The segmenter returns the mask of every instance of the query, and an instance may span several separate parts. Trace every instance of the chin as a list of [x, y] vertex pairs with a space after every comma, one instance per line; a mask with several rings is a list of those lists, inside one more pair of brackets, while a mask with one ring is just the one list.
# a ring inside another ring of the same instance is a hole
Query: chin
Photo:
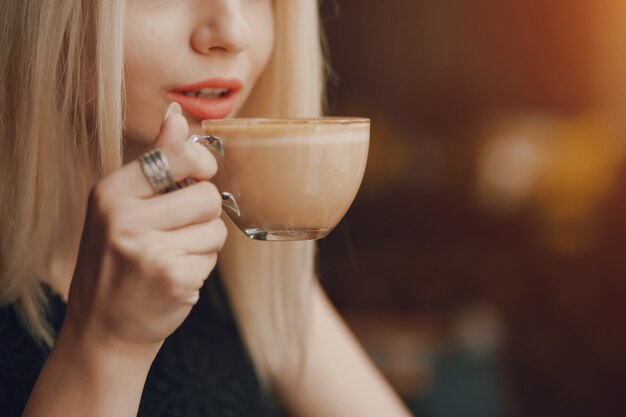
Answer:
[[202, 121], [199, 120], [194, 118], [192, 119], [188, 118], [189, 128], [189, 133], [192, 134], [198, 134], [202, 133]]

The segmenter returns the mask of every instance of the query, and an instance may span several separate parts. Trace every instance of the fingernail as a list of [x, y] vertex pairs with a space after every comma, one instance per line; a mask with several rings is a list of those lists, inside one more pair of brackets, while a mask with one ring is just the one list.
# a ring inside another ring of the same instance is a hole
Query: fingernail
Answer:
[[180, 106], [177, 102], [173, 102], [171, 103], [170, 103], [166, 111], [163, 120], [164, 123], [173, 113], [182, 114], [182, 110]]

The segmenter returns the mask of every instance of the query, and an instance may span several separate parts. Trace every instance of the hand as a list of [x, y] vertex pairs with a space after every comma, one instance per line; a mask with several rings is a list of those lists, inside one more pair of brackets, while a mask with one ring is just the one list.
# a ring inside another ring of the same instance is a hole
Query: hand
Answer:
[[163, 340], [181, 324], [199, 298], [199, 291], [216, 264], [218, 254], [225, 242], [227, 231], [221, 218], [221, 197], [215, 186], [209, 181], [217, 172], [217, 164], [213, 156], [201, 145], [184, 141], [188, 134], [188, 124], [178, 110], [169, 113], [154, 146], [159, 147], [169, 162], [174, 181], [191, 178], [199, 182], [191, 186], [169, 193], [155, 196], [137, 161], [132, 162], [98, 182], [90, 195], [77, 264], [70, 290], [67, 315], [63, 328], [70, 327], [74, 336], [101, 346], [121, 346], [125, 349], [148, 347], [156, 353]]

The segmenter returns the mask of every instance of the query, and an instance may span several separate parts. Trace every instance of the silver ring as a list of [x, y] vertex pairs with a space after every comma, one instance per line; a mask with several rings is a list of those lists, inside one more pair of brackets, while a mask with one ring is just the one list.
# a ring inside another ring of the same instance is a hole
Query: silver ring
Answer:
[[160, 149], [154, 149], [142, 155], [138, 159], [143, 171], [155, 194], [162, 194], [175, 183], [171, 174], [170, 165]]

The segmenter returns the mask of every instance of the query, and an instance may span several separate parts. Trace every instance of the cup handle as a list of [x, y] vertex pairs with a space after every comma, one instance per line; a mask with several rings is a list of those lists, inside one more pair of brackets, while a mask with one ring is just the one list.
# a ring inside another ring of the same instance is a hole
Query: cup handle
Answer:
[[[208, 135], [193, 135], [185, 140], [204, 145], [209, 151], [214, 150], [218, 153], [219, 160], [223, 160], [224, 156], [224, 151], [223, 142], [220, 138]], [[241, 211], [234, 196], [229, 192], [220, 192], [222, 200], [222, 205], [232, 213], [238, 217], [241, 217]], [[187, 178], [179, 182], [172, 188], [179, 189], [194, 184], [194, 180], [190, 178]]]

